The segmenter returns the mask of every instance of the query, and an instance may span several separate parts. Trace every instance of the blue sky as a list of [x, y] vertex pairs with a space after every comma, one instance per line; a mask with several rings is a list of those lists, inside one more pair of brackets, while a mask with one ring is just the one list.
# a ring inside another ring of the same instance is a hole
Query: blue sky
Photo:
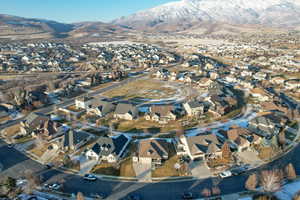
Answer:
[[175, 0], [1, 0], [0, 11], [1, 14], [7, 14], [25, 17], [41, 18], [55, 20], [63, 22], [97, 21], [102, 21], [107, 22], [121, 16], [125, 16], [134, 12], [145, 9], [157, 6], [158, 5], [169, 2]]

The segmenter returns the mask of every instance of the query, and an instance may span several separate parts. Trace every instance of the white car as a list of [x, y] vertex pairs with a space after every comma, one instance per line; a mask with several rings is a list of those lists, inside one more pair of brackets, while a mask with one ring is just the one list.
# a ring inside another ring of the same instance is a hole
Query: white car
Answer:
[[96, 181], [97, 179], [97, 177], [91, 174], [85, 174], [83, 178], [84, 178], [84, 180], [92, 181]]
[[232, 176], [232, 175], [231, 171], [225, 171], [221, 173], [218, 175], [222, 178], [224, 178]]
[[17, 180], [16, 181], [16, 185], [19, 186], [25, 185], [28, 181], [25, 179], [19, 179]]
[[60, 189], [62, 185], [58, 183], [54, 183], [52, 184], [45, 184], [44, 187], [46, 189], [55, 190], [59, 190]]

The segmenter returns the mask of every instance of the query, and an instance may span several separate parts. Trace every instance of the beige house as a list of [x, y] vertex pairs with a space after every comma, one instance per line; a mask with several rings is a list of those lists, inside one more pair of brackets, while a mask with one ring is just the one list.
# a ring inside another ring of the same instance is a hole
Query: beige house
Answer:
[[76, 98], [75, 100], [75, 104], [76, 108], [83, 109], [87, 110], [87, 109], [91, 107], [95, 100], [95, 98], [91, 97], [84, 97], [80, 98]]
[[137, 107], [132, 104], [126, 103], [119, 103], [116, 108], [114, 115], [114, 118], [119, 119], [128, 120], [132, 120], [138, 117], [138, 111]]
[[133, 157], [133, 161], [136, 162], [147, 163], [151, 163], [155, 166], [160, 165], [166, 160], [169, 158], [169, 149], [171, 144], [166, 141], [167, 140], [159, 139], [144, 139], [146, 140], [141, 140], [139, 141], [137, 155]]
[[176, 148], [181, 150], [179, 154], [180, 155], [187, 155], [193, 160], [197, 159], [201, 159], [203, 160], [207, 158], [208, 157], [215, 157], [223, 155], [221, 149], [223, 144], [220, 142], [215, 134], [206, 134], [204, 135], [194, 136], [190, 137], [182, 136], [180, 137]]
[[187, 102], [183, 104], [183, 106], [188, 116], [198, 116], [202, 114], [203, 114], [204, 110], [204, 105], [200, 103], [197, 101], [189, 101], [191, 102]]
[[267, 93], [261, 88], [254, 88], [250, 90], [250, 95], [259, 101], [268, 101], [269, 99], [269, 97]]
[[145, 119], [148, 120], [154, 121], [159, 123], [164, 124], [168, 123], [170, 121], [176, 120], [177, 117], [176, 116], [173, 112], [173, 106], [167, 105], [154, 105], [150, 107], [150, 111], [149, 113], [145, 115]]

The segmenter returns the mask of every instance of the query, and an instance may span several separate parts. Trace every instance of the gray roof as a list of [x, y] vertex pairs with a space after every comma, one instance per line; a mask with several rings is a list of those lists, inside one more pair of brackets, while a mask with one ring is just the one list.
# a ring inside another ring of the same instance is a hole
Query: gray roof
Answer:
[[133, 115], [134, 116], [136, 116], [138, 112], [138, 110], [135, 105], [127, 103], [119, 103], [116, 108], [115, 113], [118, 114], [124, 114], [129, 113]]
[[116, 106], [111, 102], [105, 101], [101, 101], [97, 103], [97, 108], [101, 111], [103, 115], [105, 115], [111, 112], [115, 109]]
[[46, 117], [44, 114], [35, 112], [33, 112], [29, 114], [26, 118], [26, 123], [30, 124], [35, 121], [38, 117]]
[[97, 155], [102, 156], [107, 156], [111, 154], [119, 155], [124, 147], [127, 143], [129, 140], [126, 136], [122, 135], [119, 135], [119, 136], [115, 138], [107, 137], [100, 137], [97, 142], [92, 148], [92, 149]]
[[186, 103], [191, 107], [189, 108], [196, 108], [204, 106], [203, 105], [203, 104], [197, 101], [191, 101], [189, 102]]
[[260, 117], [257, 117], [251, 120], [250, 123], [255, 124], [257, 126], [263, 125], [267, 126], [272, 125], [270, 126], [275, 126], [276, 124], [274, 121], [267, 117], [263, 116], [258, 116]]
[[34, 129], [36, 128], [46, 121], [50, 119], [51, 118], [41, 113], [33, 112], [31, 113], [26, 117], [25, 122], [27, 124], [30, 129]]
[[86, 140], [91, 136], [87, 133], [82, 131], [76, 131], [71, 130], [67, 131], [64, 135], [64, 147], [68, 147], [76, 145], [84, 141], [88, 141]]
[[207, 135], [202, 135], [189, 137], [187, 138], [187, 142], [190, 150], [192, 154], [196, 154], [201, 152], [204, 153], [212, 153], [217, 151], [221, 148], [222, 144], [221, 142], [215, 134], [205, 134]]

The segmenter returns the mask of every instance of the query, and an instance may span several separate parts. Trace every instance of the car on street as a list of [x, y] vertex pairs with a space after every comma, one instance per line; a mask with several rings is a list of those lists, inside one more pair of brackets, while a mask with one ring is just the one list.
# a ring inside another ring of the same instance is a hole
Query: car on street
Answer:
[[6, 145], [10, 148], [12, 148], [14, 145], [10, 143], [11, 144]]
[[225, 171], [221, 173], [218, 175], [222, 178], [224, 178], [232, 176], [232, 175], [231, 171]]
[[61, 189], [62, 185], [59, 183], [54, 183], [50, 184], [44, 184], [44, 188], [50, 190], [57, 190]]
[[190, 192], [184, 192], [182, 195], [182, 199], [184, 200], [188, 200], [193, 199], [193, 194]]
[[92, 181], [96, 181], [97, 179], [97, 177], [91, 174], [85, 174], [83, 177], [84, 180]]

